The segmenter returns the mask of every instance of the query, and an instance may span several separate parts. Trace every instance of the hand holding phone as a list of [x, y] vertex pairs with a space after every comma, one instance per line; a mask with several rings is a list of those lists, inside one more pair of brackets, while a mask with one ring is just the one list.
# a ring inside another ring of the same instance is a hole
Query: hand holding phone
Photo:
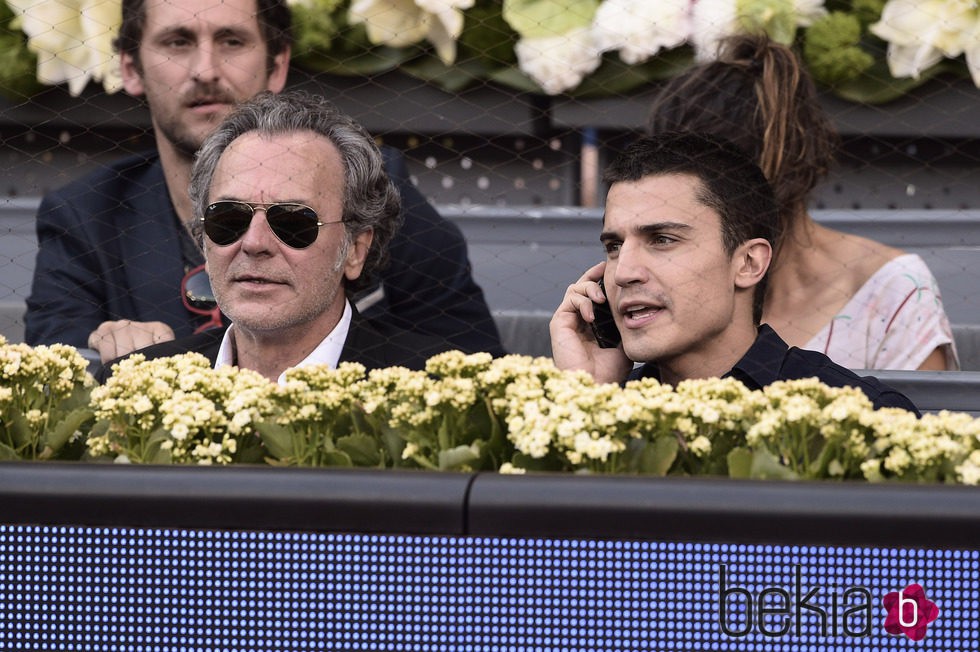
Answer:
[[[621, 336], [615, 323], [607, 294], [607, 300], [603, 303], [592, 302], [595, 319], [590, 325], [594, 336], [600, 348], [615, 348], [621, 343]], [[598, 283], [605, 296], [606, 292], [603, 279], [600, 279]]]

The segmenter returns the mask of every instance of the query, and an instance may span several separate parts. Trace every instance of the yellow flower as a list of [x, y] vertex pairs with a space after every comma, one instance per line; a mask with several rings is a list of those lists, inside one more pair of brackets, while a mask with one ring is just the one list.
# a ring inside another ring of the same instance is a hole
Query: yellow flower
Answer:
[[956, 470], [961, 482], [965, 484], [974, 485], [980, 484], [980, 451], [974, 450], [964, 463], [957, 467]]

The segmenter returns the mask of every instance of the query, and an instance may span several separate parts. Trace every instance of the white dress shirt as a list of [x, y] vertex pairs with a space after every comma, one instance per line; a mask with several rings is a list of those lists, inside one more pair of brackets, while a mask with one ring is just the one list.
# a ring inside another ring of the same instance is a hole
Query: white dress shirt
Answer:
[[[338, 323], [334, 328], [307, 357], [291, 368], [301, 367], [314, 364], [327, 364], [332, 370], [337, 368], [342, 351], [350, 326], [352, 315], [352, 310], [349, 302], [345, 300], [344, 311]], [[234, 346], [233, 339], [234, 323], [225, 331], [215, 362], [215, 368], [234, 364]], [[285, 385], [285, 371], [277, 378], [280, 385]]]

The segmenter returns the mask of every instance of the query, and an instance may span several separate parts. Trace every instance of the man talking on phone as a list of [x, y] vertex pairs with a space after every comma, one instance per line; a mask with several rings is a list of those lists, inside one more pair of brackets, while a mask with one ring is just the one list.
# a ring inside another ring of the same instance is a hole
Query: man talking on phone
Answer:
[[[673, 386], [686, 379], [732, 376], [754, 390], [776, 381], [814, 377], [831, 386], [858, 386], [877, 407], [891, 406], [918, 412], [908, 397], [870, 377], [861, 377], [838, 365], [821, 353], [788, 347], [770, 327], [760, 323], [768, 271], [779, 226], [770, 184], [752, 160], [730, 143], [702, 135], [673, 133], [640, 139], [609, 165], [603, 179], [609, 186], [600, 238], [607, 259], [586, 271], [567, 291], [550, 324], [553, 356], [558, 368], [588, 371], [598, 382], [623, 382], [632, 378], [653, 377]], [[591, 326], [607, 305], [619, 337], [598, 325], [599, 342]]]

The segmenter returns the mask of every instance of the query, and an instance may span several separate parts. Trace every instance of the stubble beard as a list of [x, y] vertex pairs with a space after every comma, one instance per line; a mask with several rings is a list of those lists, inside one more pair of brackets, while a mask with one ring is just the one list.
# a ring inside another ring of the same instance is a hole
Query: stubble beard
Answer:
[[160, 123], [157, 128], [166, 141], [170, 143], [176, 153], [183, 158], [193, 161], [196, 154], [205, 140], [221, 122], [219, 121], [213, 122], [212, 129], [206, 134], [202, 136], [198, 136], [179, 125], [177, 120], [172, 120], [164, 123]]
[[[316, 287], [313, 293], [315, 299], [298, 313], [286, 313], [279, 311], [260, 317], [253, 318], [246, 316], [237, 319], [234, 308], [225, 313], [236, 327], [254, 333], [282, 333], [285, 337], [290, 330], [313, 322], [330, 308], [336, 300], [338, 293], [345, 293], [345, 278], [343, 272], [352, 239], [345, 233], [345, 238], [331, 271], [337, 275], [337, 283], [327, 282]], [[216, 299], [220, 292], [219, 288], [214, 288]], [[224, 302], [218, 301], [219, 306]]]

